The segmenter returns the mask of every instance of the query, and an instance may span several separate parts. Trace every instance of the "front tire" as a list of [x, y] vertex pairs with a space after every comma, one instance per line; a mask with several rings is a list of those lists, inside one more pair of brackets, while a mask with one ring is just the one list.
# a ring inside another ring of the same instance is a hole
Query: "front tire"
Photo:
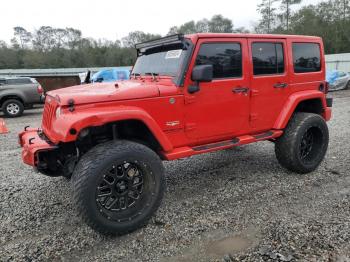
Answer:
[[18, 117], [22, 115], [24, 110], [24, 105], [19, 100], [15, 99], [9, 99], [3, 103], [2, 108], [3, 113], [8, 117], [14, 118], [12, 117]]
[[121, 235], [135, 230], [145, 225], [160, 205], [165, 191], [165, 184], [164, 169], [161, 161], [157, 154], [147, 147], [140, 144], [128, 141], [111, 141], [96, 146], [84, 155], [78, 163], [75, 169], [72, 177], [73, 187], [73, 198], [78, 212], [89, 226], [103, 234], [110, 235]]
[[329, 139], [329, 134], [327, 125], [324, 119], [320, 115], [311, 113], [296, 113], [290, 121], [283, 134], [275, 143], [275, 154], [280, 164], [288, 170], [301, 174], [312, 172], [318, 167], [324, 158], [328, 147]]

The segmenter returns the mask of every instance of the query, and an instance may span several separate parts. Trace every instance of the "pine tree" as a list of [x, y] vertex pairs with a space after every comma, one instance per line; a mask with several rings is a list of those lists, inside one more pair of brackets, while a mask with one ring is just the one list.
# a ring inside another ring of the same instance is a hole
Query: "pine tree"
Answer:
[[259, 22], [258, 28], [256, 28], [257, 30], [258, 31], [266, 33], [270, 33], [274, 24], [276, 16], [275, 12], [277, 10], [276, 9], [273, 4], [279, 0], [262, 0], [260, 4], [258, 5], [257, 10], [261, 15], [261, 19]]
[[281, 4], [281, 8], [283, 12], [282, 16], [282, 20], [285, 20], [285, 28], [287, 32], [289, 32], [290, 24], [291, 10], [291, 6], [294, 5], [299, 4], [303, 1], [301, 0], [280, 0]]

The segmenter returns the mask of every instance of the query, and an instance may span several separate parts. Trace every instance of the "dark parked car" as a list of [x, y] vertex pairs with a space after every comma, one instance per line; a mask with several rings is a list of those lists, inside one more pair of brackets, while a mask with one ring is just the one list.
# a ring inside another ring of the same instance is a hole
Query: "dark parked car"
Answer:
[[17, 117], [22, 115], [24, 109], [32, 108], [34, 104], [38, 104], [43, 102], [44, 98], [44, 94], [43, 89], [39, 83], [33, 78], [25, 77], [8, 77], [4, 78], [0, 78], [0, 107], [4, 114], [9, 117]]

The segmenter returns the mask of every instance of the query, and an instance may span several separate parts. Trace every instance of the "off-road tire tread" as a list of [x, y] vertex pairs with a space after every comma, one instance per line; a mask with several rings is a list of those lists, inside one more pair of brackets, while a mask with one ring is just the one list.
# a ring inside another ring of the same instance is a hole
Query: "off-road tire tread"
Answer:
[[[300, 174], [304, 174], [314, 171], [304, 167], [299, 163], [295, 157], [297, 147], [294, 145], [297, 139], [298, 133], [301, 127], [308, 121], [312, 118], [317, 118], [325, 124], [327, 131], [327, 137], [328, 135], [328, 129], [324, 119], [320, 115], [313, 113], [308, 113], [298, 112], [293, 115], [287, 126], [284, 131], [283, 135], [279, 138], [277, 140], [275, 144], [275, 154], [280, 165], [289, 170]], [[327, 147], [328, 145], [328, 138], [327, 140]]]
[[[111, 141], [100, 144], [94, 147], [83, 156], [78, 163], [73, 173], [72, 178], [73, 201], [77, 209], [79, 215], [86, 224], [97, 231], [105, 235], [121, 235], [129, 233], [141, 227], [145, 226], [158, 208], [161, 205], [166, 186], [166, 183], [164, 175], [164, 168], [158, 155], [146, 146], [134, 142], [123, 140], [116, 141]], [[155, 164], [159, 166], [161, 174], [160, 177], [160, 191], [153, 206], [152, 211], [144, 218], [143, 222], [127, 229], [116, 232], [111, 232], [103, 226], [98, 223], [88, 215], [86, 209], [82, 208], [84, 204], [84, 195], [87, 189], [89, 181], [87, 178], [96, 172], [100, 163], [104, 158], [106, 153], [115, 155], [126, 150], [129, 151], [131, 150], [140, 154], [146, 154]]]

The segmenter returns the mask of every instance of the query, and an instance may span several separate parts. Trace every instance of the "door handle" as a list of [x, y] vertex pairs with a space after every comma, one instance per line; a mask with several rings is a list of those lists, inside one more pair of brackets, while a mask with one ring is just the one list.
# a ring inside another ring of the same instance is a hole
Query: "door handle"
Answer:
[[249, 92], [249, 88], [247, 87], [235, 87], [237, 88], [233, 88], [232, 91], [232, 92], [237, 94], [239, 93], [243, 93], [247, 94]]
[[272, 86], [275, 88], [285, 88], [289, 85], [286, 83], [277, 83]]

